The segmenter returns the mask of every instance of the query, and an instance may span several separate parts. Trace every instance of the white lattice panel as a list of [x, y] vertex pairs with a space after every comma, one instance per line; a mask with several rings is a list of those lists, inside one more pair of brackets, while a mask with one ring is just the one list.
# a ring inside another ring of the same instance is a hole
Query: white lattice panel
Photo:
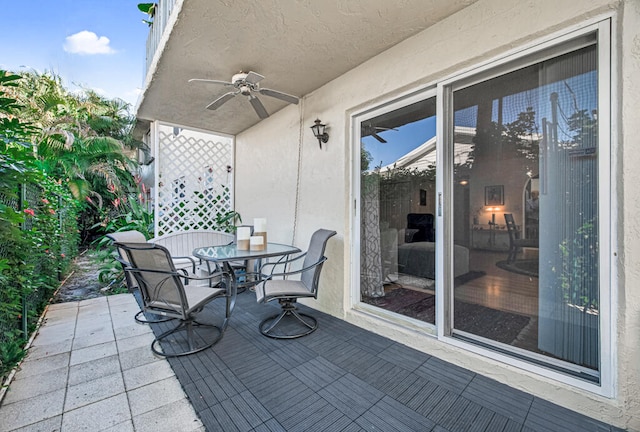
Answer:
[[158, 197], [155, 216], [156, 224], [156, 237], [173, 232], [200, 229], [219, 229], [216, 218], [232, 210], [232, 171], [233, 159], [232, 138], [164, 125], [159, 125], [158, 130], [158, 151], [156, 163], [159, 171], [158, 184]]

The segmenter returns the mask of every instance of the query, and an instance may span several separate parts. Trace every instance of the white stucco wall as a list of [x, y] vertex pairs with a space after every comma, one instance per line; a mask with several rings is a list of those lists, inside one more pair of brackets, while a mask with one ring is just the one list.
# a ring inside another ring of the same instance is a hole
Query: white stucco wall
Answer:
[[[313, 306], [421, 350], [582, 413], [631, 430], [640, 430], [640, 349], [640, 220], [640, 206], [635, 185], [640, 184], [640, 151], [636, 144], [640, 119], [640, 11], [640, 1], [582, 0], [546, 0], [526, 1], [480, 0], [457, 14], [365, 63], [307, 96], [299, 106], [290, 106], [238, 136], [236, 142], [236, 208], [247, 223], [254, 217], [267, 217], [270, 241], [292, 242], [304, 249], [313, 231], [320, 227], [337, 230], [338, 235], [329, 241], [319, 300]], [[617, 314], [613, 332], [617, 337], [615, 397], [608, 398], [496, 361], [415, 331], [350, 310], [351, 252], [351, 145], [350, 115], [424, 85], [434, 83], [457, 72], [504, 54], [560, 31], [571, 29], [582, 22], [614, 12], [613, 43], [617, 63], [613, 63], [614, 163], [612, 168], [614, 189], [614, 246], [617, 284], [612, 289]], [[320, 149], [309, 128], [316, 117], [330, 126], [330, 141]], [[297, 220], [294, 224], [297, 188], [299, 197]], [[299, 144], [301, 153], [299, 183], [297, 178]]]

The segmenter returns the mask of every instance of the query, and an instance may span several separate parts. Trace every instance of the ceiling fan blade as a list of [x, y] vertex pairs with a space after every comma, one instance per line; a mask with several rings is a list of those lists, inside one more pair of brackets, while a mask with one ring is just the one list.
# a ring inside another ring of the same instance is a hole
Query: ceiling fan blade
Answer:
[[231, 99], [236, 96], [239, 92], [230, 92], [223, 95], [217, 99], [215, 100], [206, 107], [206, 109], [215, 110]]
[[270, 116], [261, 102], [258, 98], [252, 95], [249, 95], [249, 100], [254, 109], [260, 118], [264, 119]]
[[252, 71], [249, 71], [245, 79], [245, 81], [251, 84], [255, 84], [265, 78], [261, 75]]
[[261, 94], [279, 99], [292, 104], [298, 104], [299, 98], [285, 93], [265, 88], [261, 88], [257, 91]]
[[381, 143], [387, 143], [387, 141], [380, 136], [374, 132], [370, 135], [373, 137]]
[[196, 82], [201, 82], [211, 84], [215, 84], [227, 86], [233, 86], [233, 83], [225, 81], [216, 80], [204, 79], [189, 79], [188, 81], [189, 83]]

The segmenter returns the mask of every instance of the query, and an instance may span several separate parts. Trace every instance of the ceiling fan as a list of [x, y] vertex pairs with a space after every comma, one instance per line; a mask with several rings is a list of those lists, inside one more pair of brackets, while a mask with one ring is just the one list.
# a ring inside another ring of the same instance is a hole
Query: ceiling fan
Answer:
[[362, 129], [362, 136], [370, 135], [381, 143], [386, 143], [388, 142], [377, 133], [385, 131], [390, 130], [398, 131], [398, 129], [393, 128], [373, 126], [372, 124], [368, 123], [367, 124], [363, 124]]
[[292, 104], [298, 104], [299, 98], [279, 91], [260, 87], [258, 83], [265, 77], [257, 73], [251, 71], [247, 73], [243, 72], [233, 75], [230, 82], [226, 81], [193, 78], [188, 82], [200, 82], [221, 85], [234, 88], [236, 89], [224, 94], [206, 106], [207, 109], [216, 110], [228, 101], [238, 95], [247, 96], [254, 110], [262, 120], [270, 116], [264, 106], [254, 93], [258, 93], [265, 96], [273, 97]]

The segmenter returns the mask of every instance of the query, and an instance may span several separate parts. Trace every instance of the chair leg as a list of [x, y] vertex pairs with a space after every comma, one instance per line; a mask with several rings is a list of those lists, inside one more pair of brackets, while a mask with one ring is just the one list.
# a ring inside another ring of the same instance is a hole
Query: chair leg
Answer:
[[509, 263], [513, 263], [516, 259], [518, 249], [515, 245], [510, 247], [507, 262]]
[[[298, 311], [293, 300], [284, 299], [280, 301], [282, 309], [280, 313], [269, 317], [263, 320], [259, 326], [260, 332], [265, 336], [276, 339], [292, 339], [301, 337], [309, 334], [316, 330], [318, 326], [317, 320], [313, 317], [307, 314]], [[292, 334], [288, 333], [282, 334], [275, 331], [285, 317], [294, 317], [296, 325], [303, 327], [302, 331]]]
[[[153, 353], [162, 357], [175, 357], [187, 355], [202, 351], [216, 344], [223, 337], [223, 331], [217, 326], [209, 324], [205, 324], [198, 322], [194, 319], [183, 320], [175, 327], [163, 333], [155, 338], [151, 345]], [[188, 349], [179, 349], [175, 352], [167, 352], [167, 350], [162, 348], [170, 348], [176, 345], [180, 346], [185, 344], [185, 339], [179, 340], [176, 338], [173, 342], [167, 339], [171, 334], [182, 332], [186, 333], [186, 342]], [[215, 331], [215, 336], [207, 340], [197, 334], [194, 330], [199, 327], [211, 329]], [[199, 343], [196, 339], [198, 338], [203, 340]], [[164, 347], [160, 343], [164, 343]]]

